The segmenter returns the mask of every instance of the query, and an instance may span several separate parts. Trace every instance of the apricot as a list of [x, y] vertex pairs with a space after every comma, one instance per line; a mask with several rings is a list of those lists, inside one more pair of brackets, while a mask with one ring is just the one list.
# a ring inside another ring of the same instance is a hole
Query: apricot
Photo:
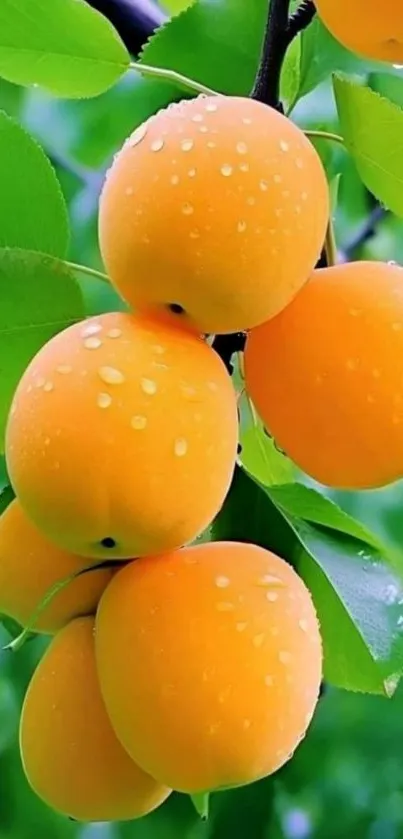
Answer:
[[247, 389], [264, 423], [282, 449], [307, 473], [317, 480], [332, 487], [364, 489], [383, 486], [403, 476], [403, 379], [400, 359], [403, 353], [403, 269], [397, 265], [371, 262], [356, 262], [316, 271], [289, 307], [274, 319], [250, 332], [245, 351], [245, 376]]
[[31, 786], [38, 796], [55, 810], [81, 821], [109, 821], [134, 819], [150, 812], [165, 801], [170, 791], [141, 770], [130, 758], [117, 740], [110, 724], [100, 692], [94, 653], [94, 622], [92, 618], [78, 618], [66, 626], [55, 636], [33, 676], [24, 701], [20, 726], [20, 745], [24, 771]]
[[333, 0], [314, 0], [318, 12], [323, 22], [337, 40], [352, 51], [367, 58], [392, 63], [403, 63], [403, 17], [401, 0], [386, 0], [382, 3], [376, 0]]
[[238, 432], [236, 397], [232, 382], [220, 358], [201, 337], [123, 313], [109, 313], [72, 326], [57, 335], [35, 356], [18, 386], [12, 406], [6, 434], [6, 457], [12, 482], [24, 508], [37, 525], [58, 544], [81, 555], [96, 558], [128, 558], [174, 548], [194, 539], [210, 522], [221, 507], [231, 481], [235, 463]]
[[[49, 541], [28, 518], [23, 510], [19, 501], [15, 499], [2, 514], [0, 518], [0, 613], [8, 616], [19, 622], [22, 626], [26, 626], [50, 589], [60, 581], [88, 566], [87, 560], [64, 551]], [[110, 580], [113, 572], [109, 569], [100, 569], [83, 574], [58, 593], [40, 615], [34, 626], [36, 632], [54, 633], [75, 617], [94, 613], [103, 590]]]
[[203, 333], [224, 333], [251, 328], [277, 313], [291, 300], [314, 268], [323, 243], [329, 210], [328, 189], [322, 165], [316, 151], [300, 129], [275, 110], [253, 100], [239, 97], [215, 96], [185, 101], [163, 110], [136, 129], [117, 156], [104, 185], [100, 203], [99, 232], [102, 255], [113, 284], [131, 306], [158, 314], [172, 311], [172, 317]]
[[292, 568], [279, 557], [255, 545], [223, 542], [190, 547], [155, 558], [144, 558], [129, 564], [116, 574], [101, 599], [96, 618], [95, 647], [100, 684], [109, 717], [120, 741], [134, 760], [155, 778], [179, 791], [193, 793], [246, 784], [273, 772], [288, 760], [308, 728], [317, 700], [321, 677], [322, 653], [318, 622], [308, 589]]

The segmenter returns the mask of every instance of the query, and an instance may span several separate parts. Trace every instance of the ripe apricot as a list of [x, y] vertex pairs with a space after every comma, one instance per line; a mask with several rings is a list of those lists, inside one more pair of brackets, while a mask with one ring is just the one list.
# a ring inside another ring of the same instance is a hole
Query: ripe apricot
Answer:
[[83, 556], [125, 558], [174, 548], [194, 539], [219, 511], [231, 481], [236, 455], [238, 428], [235, 390], [222, 361], [204, 340], [186, 332], [122, 313], [110, 313], [67, 328], [43, 347], [28, 367], [16, 391], [6, 433], [6, 455], [11, 480], [23, 506], [38, 526], [59, 544]]
[[161, 313], [169, 309], [180, 322], [206, 333], [223, 333], [247, 329], [264, 321], [282, 309], [302, 286], [316, 263], [323, 243], [328, 215], [328, 189], [322, 165], [314, 148], [299, 128], [275, 110], [254, 100], [237, 97], [201, 97], [172, 106], [160, 112], [138, 128], [126, 142], [109, 172], [100, 201], [99, 231], [102, 254], [113, 283], [126, 300], [136, 308]]
[[[66, 552], [49, 541], [28, 518], [23, 510], [19, 501], [15, 499], [2, 514], [0, 518], [0, 613], [11, 617], [26, 627], [35, 610], [48, 592], [56, 583], [88, 566], [88, 560]], [[94, 612], [102, 592], [110, 580], [113, 572], [109, 569], [100, 569], [83, 574], [54, 596], [35, 623], [34, 629], [38, 632], [53, 633], [57, 631], [74, 617], [90, 614]]]
[[371, 59], [393, 63], [403, 63], [403, 18], [401, 0], [385, 0], [381, 3], [377, 0], [323, 0], [314, 0], [318, 12], [323, 22], [337, 40], [349, 49], [358, 54]]
[[135, 761], [156, 778], [179, 791], [193, 793], [249, 783], [273, 772], [287, 761], [305, 733], [316, 705], [321, 676], [321, 643], [317, 619], [308, 590], [292, 568], [277, 556], [255, 545], [223, 542], [199, 545], [153, 558], [139, 559], [117, 573], [101, 599], [96, 618], [95, 647], [101, 688], [110, 719], [120, 741]]
[[94, 622], [92, 618], [78, 618], [61, 630], [54, 638], [33, 676], [24, 701], [20, 726], [20, 745], [23, 764], [28, 781], [39, 797], [55, 810], [81, 821], [105, 821], [133, 819], [149, 813], [167, 798], [170, 791], [141, 770], [130, 758], [116, 738], [108, 718], [100, 691], [95, 662], [94, 645]]
[[249, 333], [245, 354], [246, 387], [263, 421], [278, 443], [303, 470], [322, 483], [335, 487], [363, 489], [385, 485], [403, 476], [403, 380], [400, 360], [403, 352], [403, 270], [398, 266], [384, 263], [356, 262], [316, 271], [289, 307], [274, 319]]

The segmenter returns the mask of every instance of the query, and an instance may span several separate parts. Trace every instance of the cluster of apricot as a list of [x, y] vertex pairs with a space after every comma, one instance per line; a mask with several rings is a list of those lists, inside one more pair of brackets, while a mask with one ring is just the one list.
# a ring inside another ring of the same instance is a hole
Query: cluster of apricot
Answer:
[[16, 390], [7, 427], [5, 455], [16, 498], [0, 519], [0, 610], [26, 626], [34, 609], [55, 582], [83, 571], [44, 606], [35, 629], [55, 635], [33, 677], [22, 710], [20, 743], [25, 772], [35, 792], [56, 809], [82, 821], [140, 817], [162, 803], [172, 789], [195, 795], [252, 782], [284, 765], [304, 735], [315, 710], [322, 672], [321, 638], [314, 607], [303, 581], [285, 561], [256, 545], [224, 542], [193, 544], [219, 512], [232, 480], [238, 445], [237, 397], [229, 374], [207, 338], [216, 332], [248, 331], [245, 361], [246, 386], [270, 431], [304, 469], [326, 482], [351, 486], [375, 485], [403, 472], [403, 383], [397, 356], [403, 343], [402, 274], [395, 266], [360, 265], [313, 271], [324, 241], [329, 209], [327, 181], [315, 149], [299, 129], [276, 111], [248, 99], [217, 96], [186, 101], [156, 115], [134, 132], [116, 158], [106, 182], [100, 204], [100, 244], [112, 282], [136, 312], [104, 314], [73, 325], [50, 340], [30, 363]]

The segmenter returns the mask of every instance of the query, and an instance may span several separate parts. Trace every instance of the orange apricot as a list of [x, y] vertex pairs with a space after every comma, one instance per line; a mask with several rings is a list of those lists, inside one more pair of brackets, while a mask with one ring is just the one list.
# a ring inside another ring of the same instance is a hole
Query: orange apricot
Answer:
[[357, 262], [315, 271], [309, 281], [288, 308], [271, 321], [250, 332], [245, 351], [245, 371], [246, 387], [266, 427], [280, 445], [302, 470], [324, 484], [334, 487], [363, 489], [385, 485], [403, 476], [403, 380], [400, 360], [403, 353], [403, 269], [397, 265], [371, 262]]
[[313, 146], [296, 125], [272, 108], [247, 98], [218, 96], [185, 101], [163, 110], [136, 129], [118, 154], [106, 180], [100, 202], [99, 229], [101, 251], [112, 282], [132, 307], [156, 313], [173, 312], [172, 317], [203, 333], [225, 333], [250, 328], [273, 316], [291, 300], [314, 268], [323, 243], [329, 210], [328, 189], [322, 164]]
[[337, 40], [352, 51], [367, 58], [392, 63], [403, 63], [403, 17], [401, 0], [385, 0], [381, 3], [377, 0], [336, 0], [314, 0], [318, 12], [323, 22]]
[[221, 542], [190, 547], [155, 558], [139, 559], [118, 572], [104, 593], [97, 612], [95, 639], [97, 665], [104, 701], [116, 734], [132, 758], [154, 777], [178, 791], [193, 793], [246, 784], [273, 772], [288, 760], [306, 732], [316, 705], [321, 677], [322, 652], [318, 623], [309, 592], [294, 570], [283, 560], [256, 545]]
[[78, 618], [66, 626], [55, 636], [32, 678], [24, 701], [20, 726], [20, 747], [25, 775], [36, 794], [55, 810], [81, 821], [108, 821], [133, 819], [147, 814], [165, 801], [170, 791], [141, 770], [130, 758], [116, 738], [108, 718], [100, 691], [94, 655], [94, 622], [92, 618]]
[[236, 397], [232, 382], [220, 358], [204, 340], [190, 333], [121, 313], [110, 313], [69, 327], [43, 347], [28, 367], [16, 391], [6, 432], [6, 456], [12, 483], [27, 513], [53, 541], [83, 556], [103, 558], [125, 558], [172, 549], [194, 539], [210, 522], [221, 506], [231, 482], [236, 456], [238, 429]]
[[[49, 541], [28, 518], [16, 498], [0, 516], [0, 613], [8, 616], [19, 622], [22, 626], [26, 626], [50, 589], [59, 582], [89, 565], [88, 560], [66, 552]], [[73, 618], [94, 613], [102, 592], [110, 580], [113, 572], [109, 569], [99, 569], [81, 575], [55, 595], [35, 622], [34, 630], [38, 632], [55, 633]]]

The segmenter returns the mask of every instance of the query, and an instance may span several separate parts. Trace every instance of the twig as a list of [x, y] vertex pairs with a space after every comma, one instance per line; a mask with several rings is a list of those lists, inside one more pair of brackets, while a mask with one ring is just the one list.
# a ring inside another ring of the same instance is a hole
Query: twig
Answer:
[[304, 0], [301, 4], [290, 18], [288, 30], [289, 43], [292, 40], [311, 23], [316, 13], [316, 9], [312, 0]]
[[221, 358], [231, 376], [233, 372], [233, 365], [231, 362], [232, 357], [235, 353], [243, 351], [245, 345], [246, 337], [244, 333], [233, 333], [231, 334], [217, 335], [212, 346]]
[[152, 0], [88, 0], [89, 4], [102, 13], [115, 27], [129, 51], [134, 55], [138, 54], [145, 41], [152, 35], [155, 30], [167, 20], [167, 16], [159, 6]]
[[372, 211], [369, 216], [355, 236], [344, 247], [342, 256], [344, 261], [349, 261], [353, 259], [357, 251], [360, 249], [375, 235], [377, 226], [388, 214], [388, 210], [378, 204]]
[[304, 0], [293, 15], [289, 16], [290, 0], [271, 0], [269, 7], [268, 17], [260, 64], [251, 97], [257, 100], [283, 111], [279, 95], [281, 71], [286, 52], [293, 39], [311, 23], [316, 11], [312, 0]]
[[281, 68], [289, 42], [287, 36], [290, 0], [271, 0], [268, 15], [261, 59], [253, 90], [250, 97], [282, 111], [279, 95]]

